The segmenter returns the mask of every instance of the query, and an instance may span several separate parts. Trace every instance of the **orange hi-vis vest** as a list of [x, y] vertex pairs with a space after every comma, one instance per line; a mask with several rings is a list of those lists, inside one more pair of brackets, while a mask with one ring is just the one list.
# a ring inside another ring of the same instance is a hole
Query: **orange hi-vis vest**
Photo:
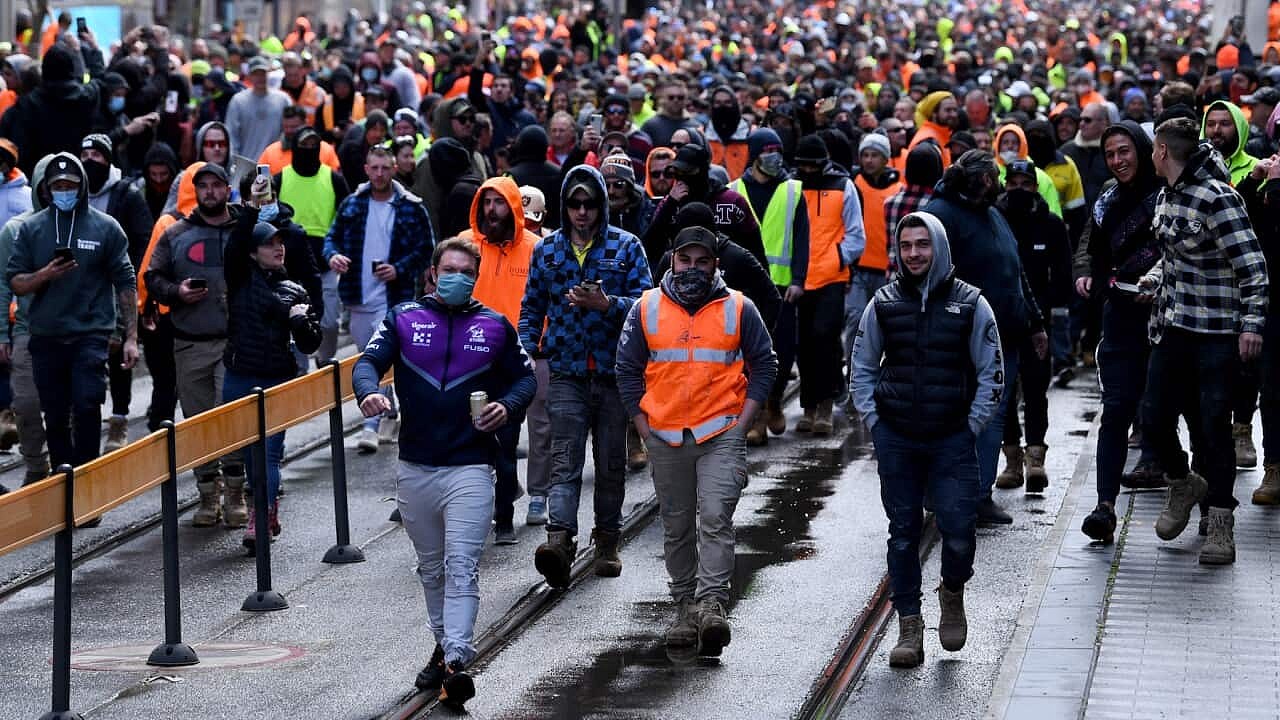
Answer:
[[712, 140], [708, 142], [712, 157], [712, 163], [726, 168], [727, 173], [730, 178], [739, 178], [744, 174], [749, 164], [749, 149], [746, 142], [736, 141], [722, 141]]
[[810, 225], [809, 244], [809, 259], [804, 290], [813, 291], [832, 284], [849, 282], [850, 276], [848, 268], [844, 268], [840, 255], [840, 244], [844, 238], [845, 228], [843, 215], [845, 195], [840, 189], [815, 188], [803, 190]]
[[747, 382], [741, 345], [741, 317], [745, 301], [742, 292], [730, 290], [727, 295], [709, 302], [692, 315], [657, 287], [644, 292], [639, 300], [642, 325], [650, 353], [645, 372], [646, 391], [639, 405], [647, 416], [653, 436], [673, 446], [682, 446], [684, 430], [689, 430], [700, 445], [735, 426], [746, 402]]
[[870, 270], [888, 271], [888, 237], [885, 214], [885, 200], [902, 189], [902, 182], [894, 183], [883, 189], [874, 188], [860, 173], [854, 180], [861, 197], [865, 238], [865, 248], [858, 262], [858, 267]]

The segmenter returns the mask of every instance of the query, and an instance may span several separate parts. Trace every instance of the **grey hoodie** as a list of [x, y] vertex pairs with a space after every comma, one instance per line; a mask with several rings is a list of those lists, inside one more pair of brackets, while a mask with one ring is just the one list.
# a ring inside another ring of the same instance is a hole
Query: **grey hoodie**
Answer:
[[[995, 413], [1004, 390], [1003, 375], [1003, 357], [994, 314], [985, 298], [979, 296], [968, 343], [970, 359], [976, 371], [977, 388], [968, 418], [970, 430], [977, 436]], [[879, 421], [874, 392], [881, 379], [881, 364], [884, 353], [884, 341], [876, 310], [877, 300], [887, 296], [895, 284], [902, 282], [900, 277], [878, 292], [875, 300], [868, 304], [863, 314], [853, 349], [853, 371], [850, 384], [854, 405], [869, 430]], [[962, 282], [955, 278], [949, 242], [943, 224], [934, 216], [923, 211], [906, 215], [922, 219], [928, 227], [933, 246], [933, 260], [920, 291], [922, 298], [921, 313], [927, 310], [930, 295], [948, 282]], [[889, 245], [895, 265], [902, 267], [897, 262], [896, 227]]]
[[[116, 327], [116, 294], [125, 291], [136, 291], [135, 271], [129, 259], [127, 237], [115, 218], [89, 207], [87, 182], [80, 182], [78, 205], [70, 212], [63, 212], [52, 206], [36, 211], [18, 221], [11, 254], [6, 265], [6, 279], [11, 283], [15, 276], [34, 272], [51, 262], [55, 248], [71, 248], [79, 267], [31, 294], [28, 316], [29, 332], [36, 336], [59, 337], [95, 333], [111, 334]], [[76, 157], [68, 153], [59, 153], [50, 158], [50, 164], [65, 161], [75, 164], [84, 178], [83, 168]], [[38, 182], [33, 187], [33, 198], [38, 205], [35, 192]]]

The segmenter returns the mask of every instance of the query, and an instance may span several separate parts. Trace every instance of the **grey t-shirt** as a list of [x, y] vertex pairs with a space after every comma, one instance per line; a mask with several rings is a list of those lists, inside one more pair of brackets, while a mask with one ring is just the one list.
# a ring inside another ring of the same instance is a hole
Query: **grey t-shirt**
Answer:
[[284, 92], [269, 89], [265, 95], [259, 96], [250, 89], [238, 92], [228, 104], [226, 121], [231, 143], [237, 154], [256, 160], [269, 145], [279, 139], [281, 133], [283, 110], [293, 103]]

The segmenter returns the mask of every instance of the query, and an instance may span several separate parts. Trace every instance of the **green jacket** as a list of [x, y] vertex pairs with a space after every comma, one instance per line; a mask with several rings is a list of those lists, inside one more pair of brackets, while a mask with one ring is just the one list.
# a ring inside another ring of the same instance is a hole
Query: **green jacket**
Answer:
[[1227, 109], [1231, 114], [1237, 131], [1238, 143], [1234, 153], [1228, 157], [1224, 157], [1233, 187], [1238, 186], [1252, 171], [1258, 160], [1245, 152], [1245, 147], [1248, 141], [1249, 133], [1249, 124], [1243, 113], [1238, 106], [1227, 101], [1220, 100], [1212, 102], [1205, 110], [1200, 139], [1206, 139], [1205, 129], [1207, 118], [1210, 112], [1217, 109]]

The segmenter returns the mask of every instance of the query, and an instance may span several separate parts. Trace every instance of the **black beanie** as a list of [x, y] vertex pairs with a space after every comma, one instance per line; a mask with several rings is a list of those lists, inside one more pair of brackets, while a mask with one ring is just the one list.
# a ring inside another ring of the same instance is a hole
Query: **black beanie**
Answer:
[[795, 153], [795, 159], [797, 163], [804, 162], [818, 164], [825, 164], [829, 159], [829, 153], [825, 144], [820, 137], [815, 134], [811, 134], [800, 139], [797, 145]]
[[69, 50], [56, 43], [46, 52], [41, 65], [41, 74], [43, 81], [49, 83], [73, 80], [74, 71], [74, 60]]
[[782, 141], [774, 130], [766, 127], [756, 129], [749, 134], [748, 139], [749, 163], [754, 163], [756, 159], [760, 156], [766, 147], [775, 146], [780, 151], [782, 147]]
[[943, 171], [941, 155], [936, 145], [928, 142], [919, 144], [908, 153], [905, 164], [905, 179], [908, 184], [917, 186], [932, 187], [941, 179]]

